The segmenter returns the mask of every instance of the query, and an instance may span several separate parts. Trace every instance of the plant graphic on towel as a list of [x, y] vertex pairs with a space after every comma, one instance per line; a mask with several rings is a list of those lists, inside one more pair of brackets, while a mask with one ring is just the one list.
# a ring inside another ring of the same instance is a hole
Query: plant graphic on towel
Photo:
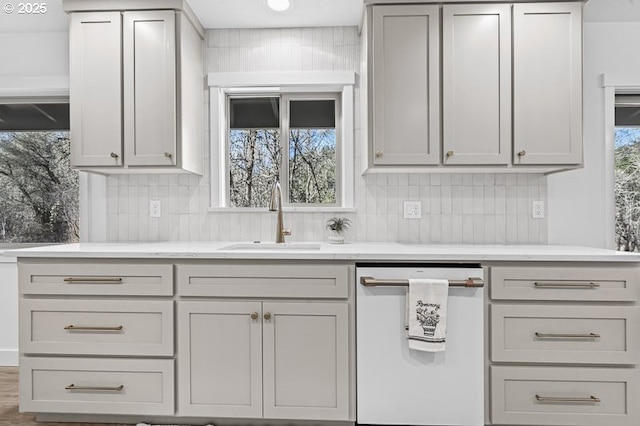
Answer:
[[439, 312], [441, 304], [425, 303], [421, 300], [417, 300], [417, 308], [416, 310], [417, 314], [416, 318], [419, 322], [423, 330], [425, 336], [433, 337], [438, 324], [440, 320], [440, 316]]

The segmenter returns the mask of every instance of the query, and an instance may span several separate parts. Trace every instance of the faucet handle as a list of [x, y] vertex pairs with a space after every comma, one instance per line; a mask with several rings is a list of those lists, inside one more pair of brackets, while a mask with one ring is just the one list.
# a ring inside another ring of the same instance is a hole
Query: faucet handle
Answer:
[[292, 235], [292, 233], [291, 229], [283, 229], [282, 231], [282, 235], [284, 236], [288, 236]]

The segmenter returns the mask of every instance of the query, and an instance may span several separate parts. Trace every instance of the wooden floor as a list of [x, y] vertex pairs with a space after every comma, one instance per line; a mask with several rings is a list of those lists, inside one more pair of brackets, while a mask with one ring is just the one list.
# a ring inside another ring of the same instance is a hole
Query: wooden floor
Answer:
[[[18, 413], [18, 369], [13, 367], [0, 367], [0, 425], [5, 426], [11, 425], [28, 426], [67, 426], [97, 426], [102, 424], [72, 423], [49, 423], [35, 422], [35, 415], [23, 414]], [[108, 426], [114, 426], [113, 424]]]

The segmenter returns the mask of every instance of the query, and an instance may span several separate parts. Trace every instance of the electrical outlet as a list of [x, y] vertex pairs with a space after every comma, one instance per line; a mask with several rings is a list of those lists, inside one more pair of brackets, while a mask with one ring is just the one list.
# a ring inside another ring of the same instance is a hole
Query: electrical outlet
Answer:
[[532, 218], [536, 219], [540, 219], [545, 217], [545, 202], [543, 201], [533, 201], [532, 204]]
[[153, 218], [157, 218], [161, 217], [161, 201], [159, 200], [150, 200], [149, 211], [149, 217]]
[[404, 201], [404, 219], [421, 219], [421, 201]]

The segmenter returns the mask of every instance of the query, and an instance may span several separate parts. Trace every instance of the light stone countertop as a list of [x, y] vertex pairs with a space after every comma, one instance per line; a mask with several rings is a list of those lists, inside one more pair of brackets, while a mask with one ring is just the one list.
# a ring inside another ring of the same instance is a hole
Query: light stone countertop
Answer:
[[278, 245], [271, 243], [233, 242], [215, 242], [159, 242], [137, 243], [83, 243], [30, 248], [18, 250], [6, 250], [5, 257], [14, 256], [20, 258], [78, 258], [133, 259], [251, 259], [314, 260], [395, 261], [474, 261], [545, 261], [640, 262], [640, 253], [627, 253], [604, 249], [573, 246], [533, 245], [446, 245], [424, 244], [382, 243], [359, 243], [331, 244], [315, 242], [295, 242]]

